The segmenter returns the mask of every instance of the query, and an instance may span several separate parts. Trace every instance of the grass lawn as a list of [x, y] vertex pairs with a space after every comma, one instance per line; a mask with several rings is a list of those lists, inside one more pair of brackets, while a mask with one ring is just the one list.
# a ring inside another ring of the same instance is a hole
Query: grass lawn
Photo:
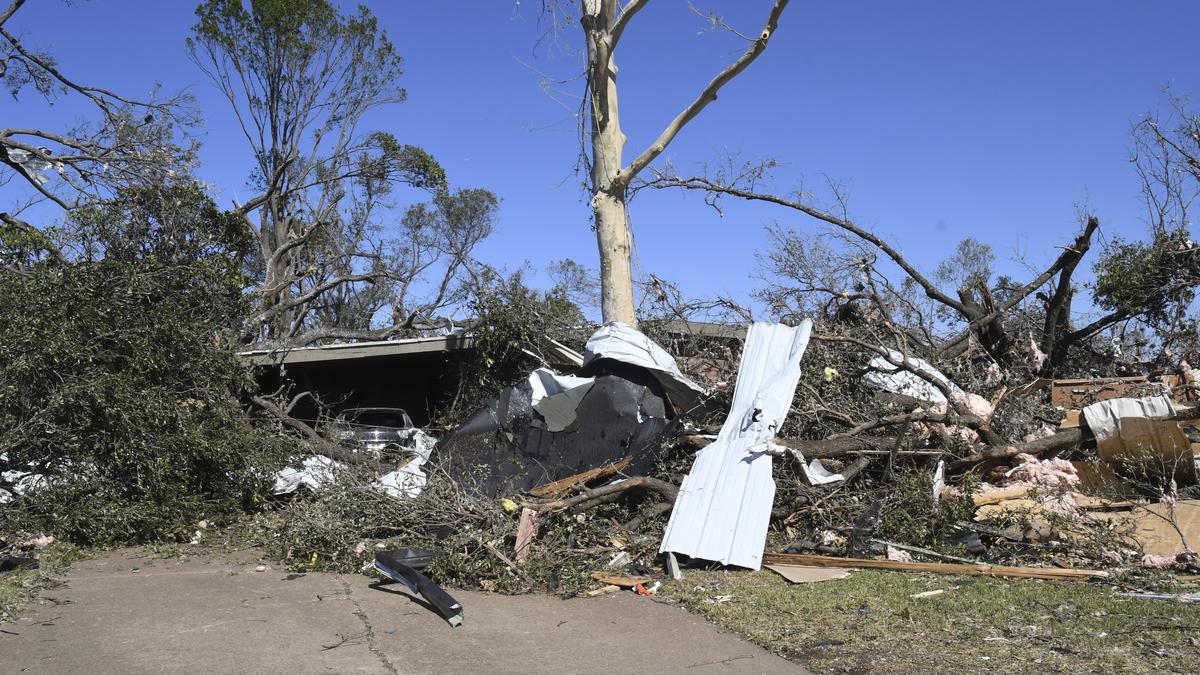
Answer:
[[[1120, 598], [1111, 587], [1093, 583], [954, 577], [860, 570], [841, 580], [792, 585], [766, 569], [760, 572], [686, 570], [683, 581], [666, 583], [662, 592], [673, 601], [819, 673], [875, 673], [1184, 672], [1200, 673], [1200, 604]], [[913, 594], [940, 589], [947, 592], [927, 598], [911, 598]]]

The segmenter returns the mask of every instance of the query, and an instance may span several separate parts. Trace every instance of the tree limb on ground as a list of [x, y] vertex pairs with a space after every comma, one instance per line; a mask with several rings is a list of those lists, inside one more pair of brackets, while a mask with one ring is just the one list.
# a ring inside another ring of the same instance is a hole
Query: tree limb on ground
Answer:
[[541, 513], [569, 509], [584, 510], [615, 501], [628, 491], [638, 489], [644, 489], [659, 493], [666, 499], [673, 503], [678, 495], [678, 487], [664, 481], [644, 476], [638, 476], [616, 483], [593, 489], [583, 489], [579, 495], [568, 498], [546, 501], [527, 501], [522, 505]]
[[310, 426], [299, 420], [290, 416], [276, 403], [262, 396], [252, 396], [253, 403], [267, 412], [287, 427], [297, 432], [303, 437], [305, 444], [312, 452], [340, 461], [353, 464], [363, 464], [371, 461], [367, 457], [353, 452], [324, 438]]

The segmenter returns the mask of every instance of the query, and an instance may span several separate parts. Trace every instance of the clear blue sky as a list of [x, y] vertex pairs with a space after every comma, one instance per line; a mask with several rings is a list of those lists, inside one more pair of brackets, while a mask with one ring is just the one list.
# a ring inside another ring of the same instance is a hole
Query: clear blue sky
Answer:
[[[664, 154], [684, 172], [729, 150], [782, 160], [781, 187], [828, 175], [850, 186], [852, 215], [890, 239], [929, 270], [966, 235], [992, 243], [1000, 257], [1025, 256], [1035, 265], [1049, 260], [1076, 230], [1076, 208], [1085, 203], [1100, 217], [1106, 235], [1143, 233], [1137, 181], [1128, 160], [1130, 124], [1141, 114], [1163, 104], [1162, 86], [1200, 96], [1195, 40], [1200, 4], [1182, 0], [1013, 2], [846, 2], [793, 0], [769, 48]], [[539, 34], [538, 0], [410, 1], [368, 1], [407, 60], [408, 101], [372, 118], [371, 124], [434, 153], [457, 186], [489, 187], [504, 199], [499, 232], [481, 252], [489, 263], [514, 267], [526, 259], [539, 271], [551, 260], [568, 257], [594, 267], [597, 258], [585, 198], [572, 168], [578, 147], [570, 113], [542, 92], [535, 68], [565, 79], [579, 72], [579, 61], [560, 50], [533, 50]], [[167, 90], [193, 91], [205, 117], [201, 176], [216, 186], [220, 202], [244, 195], [248, 156], [226, 106], [187, 58], [184, 41], [194, 20], [192, 0], [94, 0], [69, 4], [56, 0], [34, 0], [9, 23], [38, 48], [50, 49], [71, 77], [140, 96], [158, 81]], [[727, 293], [744, 300], [757, 285], [755, 252], [765, 246], [764, 224], [814, 226], [784, 210], [733, 204], [720, 219], [694, 193], [640, 193], [632, 208], [639, 270], [678, 282], [691, 297]], [[731, 58], [739, 44], [729, 36], [708, 32], [683, 0], [653, 0], [629, 27], [619, 52], [622, 121], [632, 157]], [[693, 0], [700, 8], [712, 7], [745, 32], [758, 32], [770, 0]], [[31, 97], [28, 103], [4, 103], [4, 115], [55, 124], [80, 113], [68, 100], [49, 113]], [[573, 109], [583, 85], [578, 79], [562, 85], [560, 99]]]

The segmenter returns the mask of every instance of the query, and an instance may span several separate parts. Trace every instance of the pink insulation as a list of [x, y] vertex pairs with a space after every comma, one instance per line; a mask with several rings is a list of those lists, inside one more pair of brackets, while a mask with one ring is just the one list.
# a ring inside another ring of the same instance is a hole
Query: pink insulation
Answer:
[[1006, 474], [1013, 482], [1028, 483], [1050, 487], [1070, 485], [1077, 483], [1079, 479], [1075, 467], [1068, 461], [1056, 458], [1038, 461], [1033, 455], [1022, 453], [1015, 456], [1015, 460], [1020, 464]]

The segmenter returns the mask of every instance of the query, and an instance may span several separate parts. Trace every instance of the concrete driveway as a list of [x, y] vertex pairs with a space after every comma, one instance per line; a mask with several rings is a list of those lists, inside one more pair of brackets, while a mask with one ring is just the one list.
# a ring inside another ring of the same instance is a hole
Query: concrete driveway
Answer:
[[625, 593], [592, 599], [561, 600], [539, 595], [512, 597], [452, 590], [465, 609], [465, 624], [453, 629], [401, 585], [374, 587], [366, 576], [324, 573], [290, 574], [269, 564], [265, 572], [254, 572], [257, 561], [253, 551], [185, 559], [156, 559], [136, 549], [74, 564], [62, 587], [49, 591], [16, 622], [0, 624], [0, 660], [5, 673], [465, 673], [617, 673], [640, 672], [732, 673], [800, 673], [804, 670], [673, 606]]

